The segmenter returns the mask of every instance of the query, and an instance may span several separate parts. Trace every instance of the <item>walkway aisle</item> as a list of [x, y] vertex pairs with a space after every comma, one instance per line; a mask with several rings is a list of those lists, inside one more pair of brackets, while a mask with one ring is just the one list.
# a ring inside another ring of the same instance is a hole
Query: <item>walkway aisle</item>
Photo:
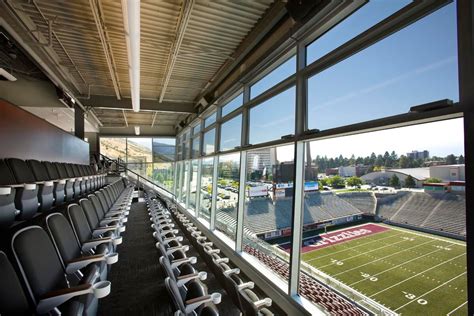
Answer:
[[127, 229], [123, 236], [123, 243], [118, 246], [119, 261], [113, 265], [108, 278], [112, 282], [111, 290], [111, 294], [107, 297], [99, 301], [99, 315], [171, 315], [172, 311], [171, 302], [163, 282], [164, 276], [160, 269], [158, 252], [155, 246], [154, 238], [152, 238], [149, 218], [146, 209], [146, 204], [142, 202], [132, 204], [130, 213], [127, 224]]

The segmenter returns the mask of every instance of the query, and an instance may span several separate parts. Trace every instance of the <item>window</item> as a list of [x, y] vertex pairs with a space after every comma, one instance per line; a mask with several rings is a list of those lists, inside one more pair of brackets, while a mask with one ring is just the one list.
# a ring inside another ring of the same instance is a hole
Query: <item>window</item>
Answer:
[[183, 155], [184, 159], [186, 159], [190, 157], [190, 135], [189, 130], [183, 137]]
[[231, 154], [219, 156], [218, 169], [216, 213], [216, 229], [223, 233], [233, 240], [236, 238], [236, 224], [238, 205], [240, 169], [240, 154]]
[[250, 91], [250, 95], [251, 99], [252, 99], [261, 94], [265, 91], [292, 75], [296, 72], [296, 56], [293, 56], [272, 71], [253, 85], [251, 87]]
[[175, 164], [171, 162], [166, 162], [168, 163], [154, 163], [153, 165], [153, 169], [152, 180], [157, 183], [162, 187], [171, 192], [172, 192], [174, 183], [174, 175], [173, 171], [174, 171]]
[[307, 46], [307, 65], [322, 57], [328, 53], [379, 22], [388, 17], [410, 3], [410, 0], [401, 0], [393, 1], [375, 0], [367, 3], [326, 33]]
[[170, 162], [175, 160], [175, 139], [173, 138], [153, 138], [153, 161], [156, 162]]
[[249, 138], [250, 144], [256, 144], [279, 139], [285, 135], [294, 134], [295, 124], [295, 87], [292, 87], [276, 96], [250, 109], [250, 113]]
[[242, 93], [227, 103], [222, 107], [222, 114], [221, 116], [223, 117], [232, 112], [238, 108], [242, 106], [243, 102], [243, 95]]
[[152, 138], [140, 138], [127, 138], [127, 164], [128, 168], [141, 176], [148, 178], [152, 178], [153, 171], [153, 167]]
[[205, 158], [202, 160], [201, 175], [201, 190], [199, 207], [200, 209], [199, 213], [199, 217], [204, 218], [209, 224], [210, 220], [210, 216], [212, 203], [213, 169], [214, 171], [214, 158]]
[[189, 161], [183, 161], [183, 171], [181, 175], [181, 197], [180, 201], [183, 203], [186, 203], [187, 195], [187, 190], [189, 179]]
[[196, 159], [191, 161], [190, 180], [190, 187], [189, 208], [196, 210], [196, 200], [197, 184], [198, 178], [197, 180], [198, 168], [198, 159], [197, 161]]
[[458, 101], [457, 42], [456, 37], [456, 5], [452, 3], [362, 51], [340, 62], [334, 66], [308, 79], [308, 128], [322, 130], [335, 127], [408, 112], [410, 107], [443, 99]]
[[[445, 236], [466, 236], [466, 197], [462, 192], [465, 179], [459, 176], [459, 182], [451, 182], [450, 171], [454, 166], [462, 171], [464, 158], [463, 120], [462, 118], [307, 142], [306, 147], [309, 153], [305, 155], [304, 219], [303, 226], [304, 235], [301, 267], [305, 272], [322, 276], [332, 286], [357, 301], [362, 300], [361, 293], [368, 297], [366, 306], [375, 312], [381, 307], [401, 315], [448, 314], [459, 306], [459, 314], [467, 314], [466, 299], [466, 243]], [[308, 282], [299, 282], [306, 288]], [[305, 273], [300, 277], [308, 279]], [[301, 293], [308, 292], [300, 288]]]
[[213, 124], [214, 123], [215, 123], [217, 115], [215, 111], [214, 113], [211, 114], [207, 117], [206, 118], [204, 122], [204, 126], [205, 128]]
[[182, 162], [180, 161], [179, 160], [176, 164], [176, 181], [175, 192], [175, 196], [176, 196], [178, 201], [181, 201], [181, 193], [182, 195], [181, 189], [182, 181], [181, 183], [182, 173]]
[[214, 153], [215, 149], [215, 129], [211, 129], [204, 134], [203, 143], [203, 151], [205, 155], [211, 154]]
[[126, 156], [126, 138], [109, 138], [101, 137], [100, 140], [100, 153], [111, 159], [120, 159], [125, 162]]
[[200, 131], [201, 129], [201, 125], [199, 121], [199, 124], [195, 125], [192, 129], [192, 133], [193, 135], [197, 135]]
[[[244, 215], [244, 229], [252, 234], [244, 234], [244, 251], [253, 255], [267, 265], [274, 261], [278, 262], [278, 258], [282, 258], [286, 267], [288, 267], [289, 254], [282, 248], [272, 246], [273, 242], [279, 244], [279, 240], [286, 240], [290, 238], [292, 230], [294, 168], [294, 144], [282, 146], [252, 150], [247, 152], [246, 181]], [[287, 281], [289, 275], [278, 275]]]
[[192, 144], [192, 158], [196, 158], [199, 157], [200, 153], [200, 137], [198, 136], [194, 138], [193, 137]]
[[221, 129], [220, 150], [223, 151], [233, 149], [237, 146], [240, 146], [241, 144], [242, 115], [239, 115], [233, 118], [226, 122], [221, 125]]

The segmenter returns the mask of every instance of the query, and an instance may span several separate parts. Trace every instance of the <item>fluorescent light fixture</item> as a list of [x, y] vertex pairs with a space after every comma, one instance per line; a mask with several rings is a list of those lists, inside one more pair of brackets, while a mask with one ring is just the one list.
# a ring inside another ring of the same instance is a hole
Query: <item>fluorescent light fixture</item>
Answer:
[[122, 8], [126, 41], [127, 47], [129, 72], [131, 89], [131, 98], [133, 110], [136, 112], [140, 112], [140, 0], [122, 0]]
[[11, 81], [17, 81], [17, 78], [15, 77], [10, 73], [4, 69], [2, 68], [0, 68], [0, 76], [2, 76], [8, 80]]
[[136, 136], [140, 135], [140, 126], [136, 126], [134, 127], [135, 131], [135, 135], [138, 135]]

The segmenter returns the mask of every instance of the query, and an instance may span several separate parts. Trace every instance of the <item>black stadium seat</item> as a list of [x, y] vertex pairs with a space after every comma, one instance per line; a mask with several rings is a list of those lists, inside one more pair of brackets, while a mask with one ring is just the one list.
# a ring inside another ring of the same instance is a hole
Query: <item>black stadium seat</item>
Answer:
[[31, 315], [33, 314], [29, 306], [27, 298], [22, 288], [20, 281], [11, 264], [4, 252], [0, 251], [0, 273], [2, 280], [0, 287], [0, 315]]
[[16, 209], [15, 204], [15, 200], [16, 188], [11, 186], [16, 183], [15, 179], [11, 171], [6, 163], [3, 159], [0, 159], [0, 228], [7, 228], [13, 224], [15, 220], [16, 215], [18, 215], [20, 211]]
[[38, 186], [32, 172], [31, 171], [26, 163], [22, 160], [14, 158], [6, 159], [7, 164], [10, 168], [16, 181], [16, 184], [22, 184], [22, 186], [18, 187], [15, 197], [15, 203], [20, 212], [17, 218], [20, 220], [26, 220], [31, 218], [36, 215], [39, 206], [38, 199]]
[[50, 179], [46, 169], [43, 164], [36, 160], [28, 160], [27, 162], [37, 182], [42, 182], [43, 184], [39, 186], [38, 198], [41, 205], [40, 208], [41, 211], [47, 211], [52, 208], [55, 200], [54, 197], [54, 181], [50, 181], [53, 179]]
[[66, 180], [61, 178], [56, 168], [53, 163], [49, 162], [41, 162], [44, 167], [48, 175], [49, 179], [54, 181], [54, 184], [53, 195], [55, 199], [55, 205], [60, 205], [64, 203], [65, 201], [65, 190]]
[[57, 163], [53, 163], [53, 164], [56, 168], [59, 175], [61, 179], [66, 180], [65, 187], [65, 189], [66, 201], [70, 201], [73, 200], [74, 196], [74, 188], [75, 178], [69, 176], [68, 172], [67, 172], [65, 167], [64, 164], [55, 162]]

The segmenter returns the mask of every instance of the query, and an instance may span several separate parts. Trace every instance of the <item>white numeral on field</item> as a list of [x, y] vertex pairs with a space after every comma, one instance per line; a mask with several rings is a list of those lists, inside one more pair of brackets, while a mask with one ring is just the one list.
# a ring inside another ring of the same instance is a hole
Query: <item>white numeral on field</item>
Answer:
[[414, 241], [415, 239], [414, 238], [403, 236], [405, 237], [401, 237], [401, 239], [408, 241]]
[[371, 281], [374, 282], [378, 281], [378, 278], [369, 274], [362, 272], [361, 271], [361, 275], [362, 277]]
[[450, 249], [451, 251], [451, 248], [439, 245], [436, 245], [435, 248], [436, 248], [449, 251]]
[[[418, 297], [414, 294], [403, 291], [402, 292], [408, 300], [414, 300]], [[421, 305], [425, 305], [428, 304], [428, 301], [424, 299], [420, 298], [416, 300], [417, 303]]]
[[343, 262], [335, 259], [331, 259], [331, 263], [341, 266], [344, 264]]

